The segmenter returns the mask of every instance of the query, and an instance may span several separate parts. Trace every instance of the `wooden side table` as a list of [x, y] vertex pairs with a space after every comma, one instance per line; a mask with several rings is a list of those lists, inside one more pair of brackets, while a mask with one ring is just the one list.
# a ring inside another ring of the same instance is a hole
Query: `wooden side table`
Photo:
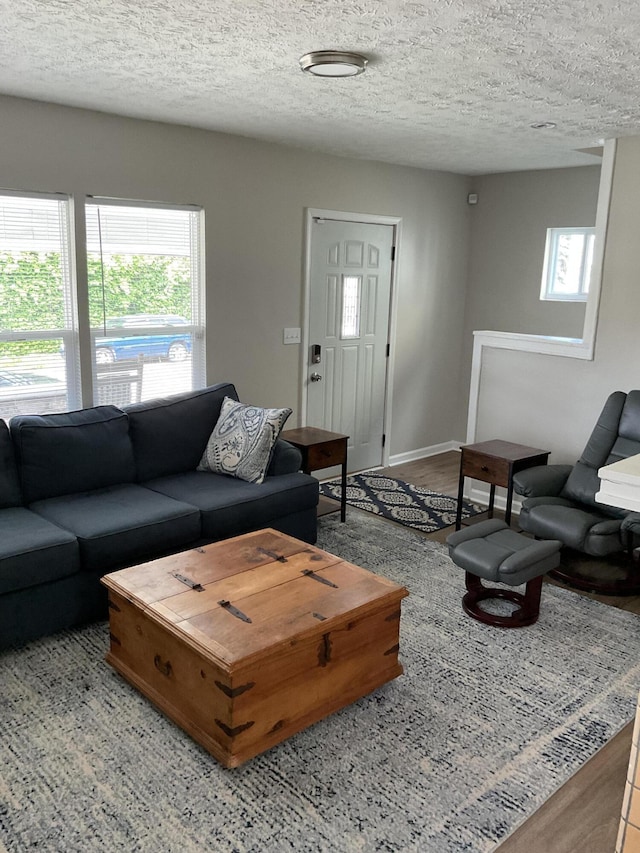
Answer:
[[539, 465], [546, 465], [550, 452], [501, 440], [491, 440], [483, 442], [462, 446], [460, 468], [457, 512], [455, 529], [460, 530], [464, 484], [464, 478], [468, 477], [490, 483], [489, 518], [493, 518], [493, 511], [496, 485], [507, 488], [507, 498], [505, 516], [505, 522], [510, 525], [513, 494], [513, 475], [522, 470]]
[[349, 436], [322, 429], [309, 426], [283, 431], [281, 438], [298, 448], [302, 454], [302, 472], [309, 474], [313, 471], [341, 464], [341, 474], [342, 486], [341, 491], [340, 514], [341, 522], [345, 522], [346, 516], [347, 443]]

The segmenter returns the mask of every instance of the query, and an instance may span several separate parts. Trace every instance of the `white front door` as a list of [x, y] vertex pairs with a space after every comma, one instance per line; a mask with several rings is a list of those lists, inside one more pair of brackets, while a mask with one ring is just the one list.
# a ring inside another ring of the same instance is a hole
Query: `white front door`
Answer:
[[309, 349], [307, 355], [307, 424], [348, 435], [348, 467], [351, 472], [382, 465], [385, 392], [387, 379], [392, 258], [395, 231], [392, 225], [340, 221], [314, 218], [311, 229], [309, 320]]

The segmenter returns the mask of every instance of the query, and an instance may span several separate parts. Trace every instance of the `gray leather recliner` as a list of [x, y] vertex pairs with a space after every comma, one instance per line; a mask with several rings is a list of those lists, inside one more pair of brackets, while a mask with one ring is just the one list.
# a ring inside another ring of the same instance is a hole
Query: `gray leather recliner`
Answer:
[[[635, 514], [596, 502], [595, 495], [600, 487], [599, 468], [640, 452], [640, 389], [627, 392], [615, 391], [608, 398], [581, 457], [575, 465], [553, 465], [536, 467], [517, 473], [514, 477], [514, 491], [524, 497], [519, 519], [521, 529], [541, 539], [558, 539], [567, 547], [597, 557], [602, 557], [620, 552], [631, 547], [630, 536], [634, 531], [634, 525], [623, 523], [624, 519]], [[591, 582], [583, 583], [564, 572], [557, 572], [557, 576], [583, 588], [598, 589], [603, 592], [625, 592], [619, 582], [609, 589]], [[640, 579], [634, 578], [635, 587], [640, 583]]]

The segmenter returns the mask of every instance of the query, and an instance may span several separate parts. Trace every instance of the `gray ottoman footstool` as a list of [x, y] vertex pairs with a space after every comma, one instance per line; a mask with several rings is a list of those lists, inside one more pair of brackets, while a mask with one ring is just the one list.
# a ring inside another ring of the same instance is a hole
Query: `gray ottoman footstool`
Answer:
[[[559, 565], [561, 542], [557, 540], [540, 541], [531, 539], [513, 530], [504, 521], [492, 519], [487, 521], [471, 525], [448, 536], [446, 541], [452, 561], [465, 570], [465, 580], [467, 592], [463, 599], [463, 608], [467, 614], [486, 624], [503, 627], [521, 627], [535, 623], [538, 619], [543, 575]], [[479, 602], [491, 598], [508, 600], [519, 605], [509, 616], [488, 613], [479, 606]], [[481, 579], [511, 586], [527, 585], [524, 594], [513, 590], [485, 587]]]

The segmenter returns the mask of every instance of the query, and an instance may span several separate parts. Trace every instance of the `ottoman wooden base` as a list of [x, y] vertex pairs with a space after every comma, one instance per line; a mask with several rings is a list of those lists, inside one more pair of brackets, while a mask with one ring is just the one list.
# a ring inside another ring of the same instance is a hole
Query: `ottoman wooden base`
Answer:
[[[468, 591], [464, 596], [462, 602], [463, 608], [466, 613], [484, 624], [501, 627], [523, 627], [534, 624], [538, 620], [543, 579], [542, 575], [527, 583], [524, 594], [513, 590], [485, 587], [480, 578], [468, 572], [465, 575], [465, 584]], [[492, 614], [481, 608], [478, 602], [492, 599], [506, 600], [520, 606], [509, 615]]]
[[265, 530], [107, 575], [102, 581], [109, 587], [111, 648], [106, 658], [111, 665], [228, 768], [236, 766], [403, 673], [398, 661], [400, 601], [408, 593], [403, 587], [274, 530]]
[[[516, 628], [535, 624], [539, 615], [543, 575], [559, 565], [560, 540], [536, 541], [513, 530], [502, 520], [490, 519], [450, 534], [447, 538], [450, 556], [453, 562], [465, 570], [465, 583], [467, 592], [463, 598], [463, 608], [466, 613], [482, 623], [505, 628]], [[480, 607], [480, 602], [489, 599], [505, 600], [519, 605], [509, 616], [491, 613]], [[512, 587], [526, 585], [524, 594], [515, 590], [498, 587], [484, 587], [482, 579]]]

